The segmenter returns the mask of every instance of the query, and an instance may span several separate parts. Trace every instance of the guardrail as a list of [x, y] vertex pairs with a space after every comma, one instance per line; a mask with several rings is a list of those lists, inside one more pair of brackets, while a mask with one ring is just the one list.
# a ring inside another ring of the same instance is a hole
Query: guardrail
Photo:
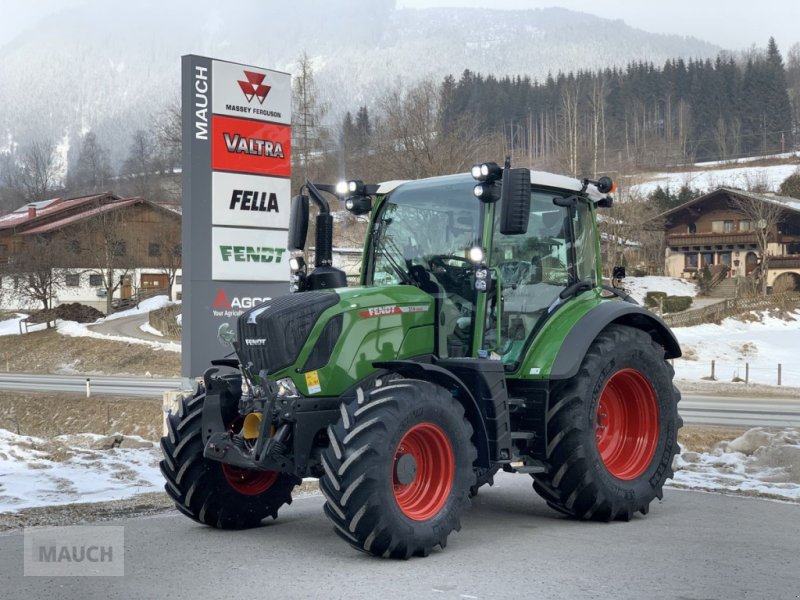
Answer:
[[750, 310], [766, 309], [791, 303], [800, 303], [800, 293], [784, 293], [767, 296], [751, 297], [741, 297], [733, 299], [728, 299], [712, 305], [698, 309], [693, 309], [680, 313], [665, 315], [661, 316], [665, 323], [671, 327], [681, 327], [692, 326], [710, 322], [716, 322], [728, 317], [734, 316]]

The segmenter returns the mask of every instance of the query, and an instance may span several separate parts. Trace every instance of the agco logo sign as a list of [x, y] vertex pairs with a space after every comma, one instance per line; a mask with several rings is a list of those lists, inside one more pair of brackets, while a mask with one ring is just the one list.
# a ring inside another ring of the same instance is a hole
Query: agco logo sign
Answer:
[[219, 317], [238, 317], [246, 310], [272, 299], [270, 297], [233, 296], [229, 298], [224, 289], [219, 289], [211, 308], [214, 316]]
[[249, 104], [254, 97], [258, 99], [260, 104], [263, 104], [271, 88], [272, 87], [262, 83], [267, 75], [250, 71], [244, 70], [246, 81], [241, 80], [237, 81]]

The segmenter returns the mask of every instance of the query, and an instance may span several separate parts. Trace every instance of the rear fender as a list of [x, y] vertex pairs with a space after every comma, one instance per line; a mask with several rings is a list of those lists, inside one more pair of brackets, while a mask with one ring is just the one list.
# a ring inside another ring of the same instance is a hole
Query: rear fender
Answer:
[[566, 336], [555, 358], [550, 373], [550, 379], [568, 379], [575, 376], [589, 347], [603, 329], [612, 324], [620, 324], [643, 330], [650, 335], [653, 340], [664, 348], [666, 360], [681, 357], [681, 350], [678, 342], [673, 333], [661, 318], [640, 306], [620, 301], [607, 301], [599, 304], [584, 314], [574, 325]]

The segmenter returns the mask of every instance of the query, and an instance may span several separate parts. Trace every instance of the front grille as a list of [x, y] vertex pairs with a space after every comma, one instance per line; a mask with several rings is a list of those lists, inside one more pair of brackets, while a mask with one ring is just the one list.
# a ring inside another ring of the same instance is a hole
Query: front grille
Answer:
[[312, 291], [283, 296], [261, 304], [242, 314], [238, 320], [238, 337], [240, 349], [239, 354], [243, 364], [252, 363], [256, 372], [265, 369], [271, 374], [294, 363], [308, 338], [313, 327], [323, 312], [338, 303], [339, 297], [337, 293], [326, 291]]

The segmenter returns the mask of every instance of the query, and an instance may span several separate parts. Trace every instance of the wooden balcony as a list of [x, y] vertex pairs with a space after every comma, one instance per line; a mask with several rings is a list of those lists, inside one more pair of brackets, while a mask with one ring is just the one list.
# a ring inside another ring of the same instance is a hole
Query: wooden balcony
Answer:
[[770, 270], [775, 269], [800, 269], [800, 255], [794, 255], [790, 256], [770, 256], [768, 260], [768, 267]]
[[703, 232], [692, 234], [672, 234], [665, 236], [668, 247], [710, 247], [721, 250], [728, 246], [753, 246], [757, 244], [756, 235], [752, 232], [723, 233]]

